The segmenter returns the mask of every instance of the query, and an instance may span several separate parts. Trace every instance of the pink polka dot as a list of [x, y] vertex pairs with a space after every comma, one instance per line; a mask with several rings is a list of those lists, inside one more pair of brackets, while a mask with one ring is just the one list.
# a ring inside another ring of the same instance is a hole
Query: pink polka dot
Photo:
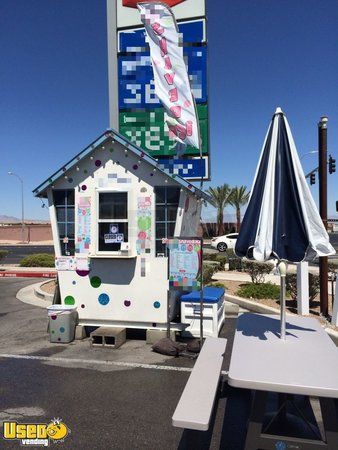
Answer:
[[81, 187], [82, 191], [86, 191], [87, 190], [87, 186], [86, 185], [82, 185]]
[[101, 165], [101, 161], [100, 160], [96, 160], [95, 163], [96, 167], [100, 167]]

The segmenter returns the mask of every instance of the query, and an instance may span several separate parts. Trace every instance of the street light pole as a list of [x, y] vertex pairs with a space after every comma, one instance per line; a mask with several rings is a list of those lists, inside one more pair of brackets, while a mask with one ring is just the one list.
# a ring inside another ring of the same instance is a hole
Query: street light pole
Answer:
[[8, 172], [9, 175], [14, 176], [18, 178], [21, 184], [21, 241], [23, 244], [24, 240], [24, 194], [23, 181], [21, 177], [15, 173], [11, 172]]
[[[327, 229], [327, 126], [328, 118], [323, 116], [318, 124], [318, 139], [319, 161], [318, 173], [319, 175], [319, 205], [320, 213], [325, 229]], [[320, 284], [320, 310], [322, 315], [327, 316], [328, 314], [328, 257], [320, 257], [319, 260]]]

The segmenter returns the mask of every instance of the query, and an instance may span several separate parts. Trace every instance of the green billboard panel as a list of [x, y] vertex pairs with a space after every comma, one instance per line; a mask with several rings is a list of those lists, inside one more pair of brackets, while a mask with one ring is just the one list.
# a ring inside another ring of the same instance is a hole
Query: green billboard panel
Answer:
[[[175, 156], [175, 151], [176, 141], [170, 139], [165, 123], [163, 108], [158, 108], [150, 111], [140, 110], [132, 111], [124, 111], [120, 112], [119, 117], [120, 133], [127, 137], [128, 139], [154, 157]], [[207, 105], [198, 105], [197, 108], [199, 118], [200, 130], [202, 145], [202, 154], [207, 156], [209, 144], [208, 115], [208, 109]], [[187, 147], [185, 154], [193, 156], [198, 156], [201, 152], [197, 149], [192, 147]]]

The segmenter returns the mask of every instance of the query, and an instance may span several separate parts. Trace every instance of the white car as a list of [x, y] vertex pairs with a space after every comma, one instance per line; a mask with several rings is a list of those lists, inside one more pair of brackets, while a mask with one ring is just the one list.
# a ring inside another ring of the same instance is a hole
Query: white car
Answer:
[[211, 242], [211, 246], [221, 252], [223, 252], [227, 250], [228, 249], [234, 249], [235, 247], [238, 236], [238, 233], [232, 233], [225, 235], [221, 236], [212, 238]]

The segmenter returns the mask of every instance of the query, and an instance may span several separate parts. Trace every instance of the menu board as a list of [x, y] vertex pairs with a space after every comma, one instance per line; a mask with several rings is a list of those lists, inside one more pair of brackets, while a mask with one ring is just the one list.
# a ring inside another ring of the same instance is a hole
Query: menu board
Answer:
[[197, 238], [193, 239], [186, 239], [175, 238], [171, 239], [164, 239], [162, 242], [168, 245], [169, 251], [169, 289], [178, 289], [192, 291], [201, 289], [202, 240]]

